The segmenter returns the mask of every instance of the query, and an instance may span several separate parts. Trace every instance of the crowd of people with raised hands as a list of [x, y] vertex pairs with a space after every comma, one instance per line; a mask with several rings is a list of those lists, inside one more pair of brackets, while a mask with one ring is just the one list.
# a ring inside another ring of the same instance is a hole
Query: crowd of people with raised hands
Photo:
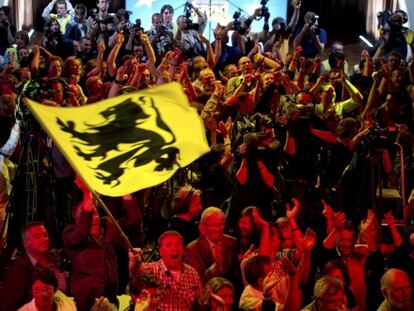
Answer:
[[[341, 42], [334, 40], [327, 48], [329, 31], [319, 27], [317, 13], [301, 11], [301, 1], [291, 0], [292, 15], [289, 21], [271, 15], [271, 26], [258, 33], [251, 33], [251, 24], [264, 13], [264, 5], [251, 15], [214, 28], [212, 43], [204, 35], [208, 16], [193, 3], [187, 2], [186, 7], [198, 16], [197, 24], [185, 15], [178, 16], [175, 23], [173, 6], [166, 4], [151, 17], [152, 27], [146, 31], [139, 20], [132, 23], [125, 8], [109, 15], [110, 0], [97, 0], [95, 9], [79, 3], [73, 7], [69, 0], [52, 0], [43, 10], [44, 32], [31, 36], [24, 30], [16, 30], [9, 20], [10, 8], [0, 7], [0, 225], [9, 224], [8, 243], [1, 237], [0, 244], [21, 248], [4, 272], [0, 298], [0, 310], [143, 310], [285, 310], [340, 311], [351, 310], [414, 311], [412, 287], [414, 280], [414, 85], [413, 32], [405, 26], [407, 14], [400, 10], [378, 14], [380, 37], [375, 49], [361, 51], [359, 64], [350, 64]], [[82, 182], [54, 144], [31, 116], [21, 99], [27, 97], [48, 106], [75, 107], [92, 104], [122, 94], [156, 87], [174, 81], [181, 84], [191, 106], [200, 114], [211, 150], [165, 183], [118, 198], [101, 197], [117, 221], [117, 226], [105, 216], [97, 199]], [[37, 193], [40, 199], [32, 221], [26, 223], [22, 206], [28, 190], [20, 180], [29, 174], [29, 165], [22, 163], [30, 149], [30, 159], [36, 159]], [[384, 189], [398, 189], [404, 204], [385, 201]]]

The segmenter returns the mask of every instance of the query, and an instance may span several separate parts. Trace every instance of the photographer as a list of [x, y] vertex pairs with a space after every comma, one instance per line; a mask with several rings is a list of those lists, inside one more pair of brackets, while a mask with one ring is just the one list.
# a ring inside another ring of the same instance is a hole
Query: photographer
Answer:
[[11, 25], [8, 19], [10, 14], [10, 7], [6, 6], [2, 6], [0, 9], [0, 55], [4, 55], [7, 48], [9, 48], [14, 41], [14, 36], [16, 32], [16, 29], [14, 25]]
[[[185, 15], [182, 15], [177, 18], [177, 25], [178, 27], [177, 32], [175, 35], [175, 39], [180, 46], [184, 56], [189, 57], [193, 57], [198, 55], [205, 56], [207, 54], [201, 37], [204, 31], [207, 22], [207, 18], [205, 14], [191, 4], [191, 2], [186, 2], [185, 7]], [[191, 18], [191, 10], [195, 11], [198, 17], [197, 24], [193, 24]]]
[[[113, 21], [109, 18], [111, 17], [108, 12], [109, 7], [110, 3], [110, 0], [97, 0], [96, 4], [97, 8], [90, 10], [89, 15], [90, 15], [86, 21], [88, 30], [87, 37], [91, 38], [93, 42], [102, 30], [102, 24], [105, 24], [106, 28], [109, 28], [106, 24], [111, 23], [112, 25]], [[107, 45], [108, 41], [105, 41], [106, 46]]]
[[309, 11], [305, 13], [304, 21], [305, 19], [305, 24], [301, 30], [296, 35], [294, 42], [294, 47], [299, 45], [303, 47], [302, 56], [308, 58], [313, 58], [324, 51], [325, 45], [327, 41], [327, 37], [325, 29], [319, 28], [318, 23], [319, 16], [313, 12]]
[[134, 36], [136, 31], [141, 31], [143, 30], [140, 23], [140, 19], [138, 24], [130, 22], [129, 17], [131, 12], [126, 10], [122, 8], [117, 10], [115, 22], [114, 26], [107, 31], [110, 36], [108, 40], [108, 47], [111, 48], [116, 45], [117, 37], [118, 33], [122, 33], [124, 37], [124, 40], [120, 48], [119, 53], [120, 58], [126, 54], [126, 45], [128, 41], [129, 37]]
[[292, 5], [294, 10], [290, 22], [286, 26], [286, 21], [282, 17], [278, 17], [272, 20], [272, 28], [271, 32], [267, 32], [265, 37], [258, 39], [264, 40], [264, 51], [271, 51], [274, 56], [275, 56], [283, 62], [285, 62], [287, 54], [289, 50], [289, 40], [295, 29], [298, 21], [299, 17], [301, 2], [300, 0], [293, 0]]
[[376, 52], [377, 57], [381, 55], [387, 57], [390, 52], [397, 52], [406, 58], [408, 53], [407, 44], [411, 46], [413, 44], [414, 36], [413, 31], [408, 28], [403, 26], [408, 20], [407, 13], [401, 10], [398, 10], [393, 13], [389, 11], [377, 12], [378, 24], [378, 28], [380, 35], [381, 43]]
[[240, 11], [234, 13], [233, 18], [234, 19], [233, 23], [233, 27], [234, 31], [231, 38], [232, 42], [232, 46], [238, 47], [242, 55], [246, 55], [250, 50], [254, 48], [255, 43], [252, 37], [253, 33], [250, 33], [252, 21], [261, 16], [262, 16], [261, 8], [257, 8], [252, 15], [247, 18], [244, 16], [240, 18]]
[[162, 58], [166, 52], [173, 49], [173, 33], [166, 28], [163, 24], [162, 16], [159, 12], [152, 15], [152, 25], [149, 31], [147, 31], [147, 34], [155, 52], [157, 58]]

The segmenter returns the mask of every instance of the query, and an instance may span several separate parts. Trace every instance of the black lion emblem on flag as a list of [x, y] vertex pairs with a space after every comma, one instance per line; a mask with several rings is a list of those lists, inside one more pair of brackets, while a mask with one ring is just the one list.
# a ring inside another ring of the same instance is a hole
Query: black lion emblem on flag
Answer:
[[[76, 153], [86, 161], [92, 161], [93, 158], [97, 158], [102, 162], [94, 168], [98, 171], [94, 175], [105, 183], [114, 187], [120, 184], [120, 178], [128, 168], [136, 168], [154, 161], [158, 164], [153, 171], [172, 170], [175, 163], [178, 167], [177, 158], [180, 149], [170, 146], [176, 142], [176, 136], [162, 119], [159, 111], [155, 105], [152, 97], [140, 96], [138, 99], [139, 103], [135, 102], [130, 98], [99, 113], [106, 120], [99, 124], [89, 124], [85, 122], [87, 129], [82, 132], [77, 131], [75, 122], [69, 121], [65, 122], [57, 117], [57, 123], [63, 131], [71, 134], [74, 139]], [[139, 126], [152, 121], [154, 130], [147, 129]], [[117, 155], [107, 158], [109, 151], [118, 151]], [[167, 142], [165, 136], [171, 136]]]

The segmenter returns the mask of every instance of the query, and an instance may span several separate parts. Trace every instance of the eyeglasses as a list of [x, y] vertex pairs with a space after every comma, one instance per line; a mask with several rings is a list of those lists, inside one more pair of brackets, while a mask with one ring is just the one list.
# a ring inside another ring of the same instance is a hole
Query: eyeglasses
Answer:
[[53, 287], [51, 286], [44, 286], [42, 287], [36, 287], [32, 289], [32, 290], [34, 294], [47, 293], [53, 292]]

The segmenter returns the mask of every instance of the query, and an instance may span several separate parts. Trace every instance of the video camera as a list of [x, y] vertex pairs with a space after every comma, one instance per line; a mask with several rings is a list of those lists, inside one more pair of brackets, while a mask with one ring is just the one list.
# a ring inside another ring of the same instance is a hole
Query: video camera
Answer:
[[193, 23], [191, 16], [191, 6], [187, 1], [184, 6], [184, 15], [186, 19], [186, 30], [194, 30], [198, 31], [200, 27], [200, 25], [196, 23]]
[[398, 10], [392, 13], [391, 11], [388, 10], [377, 12], [378, 28], [380, 29], [386, 33], [394, 34], [398, 34], [402, 33], [405, 29], [402, 25], [406, 23], [408, 21], [408, 17], [407, 13], [401, 10]]
[[398, 133], [398, 129], [394, 128], [381, 126], [379, 122], [375, 121], [373, 126], [369, 129], [367, 134], [363, 138], [360, 143], [362, 147], [369, 150], [386, 149], [391, 149], [396, 136]]

